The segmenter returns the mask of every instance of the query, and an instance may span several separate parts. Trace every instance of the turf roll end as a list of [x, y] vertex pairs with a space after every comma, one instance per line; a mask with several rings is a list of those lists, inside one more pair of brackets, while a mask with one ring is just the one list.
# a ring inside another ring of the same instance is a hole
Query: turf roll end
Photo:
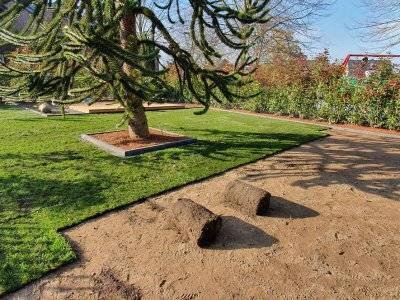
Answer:
[[229, 184], [226, 190], [225, 195], [225, 203], [229, 206], [247, 215], [252, 216], [261, 215], [265, 215], [269, 208], [270, 204], [270, 200], [271, 194], [263, 189], [249, 184], [245, 182], [239, 180], [235, 180]]
[[222, 220], [220, 216], [215, 214], [203, 206], [194, 202], [190, 199], [180, 198], [168, 209], [167, 217], [170, 223], [180, 232], [182, 236], [191, 241], [196, 243], [200, 247], [206, 247], [212, 245], [218, 234], [222, 224]]

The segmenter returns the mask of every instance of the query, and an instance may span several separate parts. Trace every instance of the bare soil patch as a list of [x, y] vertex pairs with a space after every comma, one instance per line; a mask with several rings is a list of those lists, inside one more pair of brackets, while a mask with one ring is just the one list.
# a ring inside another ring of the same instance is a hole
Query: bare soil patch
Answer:
[[[220, 176], [150, 199], [146, 202], [87, 222], [65, 232], [79, 253], [79, 261], [56, 272], [30, 285], [7, 298], [20, 299], [125, 299], [133, 298], [156, 299], [207, 299], [340, 298], [394, 298], [400, 298], [400, 139], [357, 135], [336, 131], [329, 137], [237, 169]], [[213, 246], [202, 248], [182, 239], [179, 232], [168, 228], [163, 212], [178, 198], [189, 198], [222, 217], [221, 230]], [[265, 216], [249, 216], [223, 204], [225, 188], [235, 179], [243, 180], [268, 191], [272, 194], [269, 213]]]

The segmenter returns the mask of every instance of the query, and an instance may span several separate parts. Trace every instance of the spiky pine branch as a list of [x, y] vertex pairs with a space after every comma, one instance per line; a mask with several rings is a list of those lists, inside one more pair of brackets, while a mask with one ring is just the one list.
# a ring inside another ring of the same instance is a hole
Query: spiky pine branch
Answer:
[[[268, 11], [267, 7], [269, 0], [180, 0], [152, 1], [154, 6], [150, 7], [140, 0], [26, 0], [10, 1], [0, 0], [0, 5], [8, 2], [7, 9], [0, 14], [0, 44], [8, 43], [27, 50], [8, 55], [6, 62], [0, 66], [0, 73], [18, 79], [19, 84], [14, 87], [0, 87], [0, 95], [7, 97], [35, 99], [39, 101], [51, 99], [60, 103], [74, 103], [90, 97], [93, 103], [109, 92], [126, 108], [128, 118], [135, 114], [132, 98], [142, 101], [154, 101], [169, 88], [164, 75], [167, 69], [154, 70], [151, 63], [161, 56], [171, 58], [179, 69], [179, 83], [188, 89], [194, 97], [208, 109], [211, 101], [221, 101], [219, 94], [231, 101], [235, 95], [231, 91], [230, 87], [241, 82], [242, 77], [248, 73], [253, 61], [248, 55], [249, 41], [256, 23], [266, 22]], [[222, 56], [208, 41], [206, 30], [212, 30], [223, 45], [238, 51], [238, 55], [234, 70], [229, 72], [206, 67], [196, 63], [191, 54], [183, 48], [167, 28], [167, 23], [184, 22], [182, 7], [191, 12], [190, 20], [187, 24], [192, 39], [211, 65]], [[148, 35], [136, 34], [129, 36], [125, 44], [121, 44], [121, 24], [127, 16], [143, 17], [150, 22], [152, 28], [161, 38], [157, 40]], [[82, 72], [94, 78], [84, 87], [77, 86], [77, 78]], [[28, 7], [32, 10], [22, 29], [15, 26]], [[157, 13], [165, 11], [167, 15], [167, 20], [161, 19]], [[129, 74], [123, 66], [129, 66]]]

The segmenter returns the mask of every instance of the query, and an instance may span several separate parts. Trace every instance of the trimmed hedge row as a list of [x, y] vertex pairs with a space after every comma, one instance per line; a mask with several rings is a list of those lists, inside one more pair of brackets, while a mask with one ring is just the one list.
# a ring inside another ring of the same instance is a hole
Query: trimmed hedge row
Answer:
[[373, 77], [359, 82], [344, 77], [328, 84], [323, 83], [307, 86], [296, 85], [288, 86], [274, 86], [266, 87], [256, 83], [237, 92], [244, 95], [260, 91], [259, 96], [245, 100], [239, 100], [233, 103], [223, 103], [223, 108], [238, 108], [258, 112], [272, 113], [282, 115], [327, 121], [331, 123], [346, 123], [397, 130], [400, 130], [400, 78], [384, 79]]

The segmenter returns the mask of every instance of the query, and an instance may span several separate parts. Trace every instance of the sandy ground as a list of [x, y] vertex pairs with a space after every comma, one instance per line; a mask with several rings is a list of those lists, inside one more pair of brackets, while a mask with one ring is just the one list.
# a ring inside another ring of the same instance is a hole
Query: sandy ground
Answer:
[[[400, 298], [400, 139], [356, 135], [336, 131], [332, 136], [235, 170], [204, 182], [188, 186], [124, 210], [112, 213], [69, 230], [65, 233], [79, 252], [79, 261], [54, 273], [10, 296], [17, 299], [114, 299], [127, 298], [162, 299], [301, 298]], [[162, 212], [166, 206], [180, 197], [188, 197], [223, 216], [223, 226], [216, 244], [209, 249], [201, 249], [188, 242], [182, 242], [178, 233], [166, 227]], [[228, 181], [239, 178], [270, 191], [273, 196], [271, 204], [273, 209], [268, 216], [249, 218], [221, 204], [224, 189]]]

